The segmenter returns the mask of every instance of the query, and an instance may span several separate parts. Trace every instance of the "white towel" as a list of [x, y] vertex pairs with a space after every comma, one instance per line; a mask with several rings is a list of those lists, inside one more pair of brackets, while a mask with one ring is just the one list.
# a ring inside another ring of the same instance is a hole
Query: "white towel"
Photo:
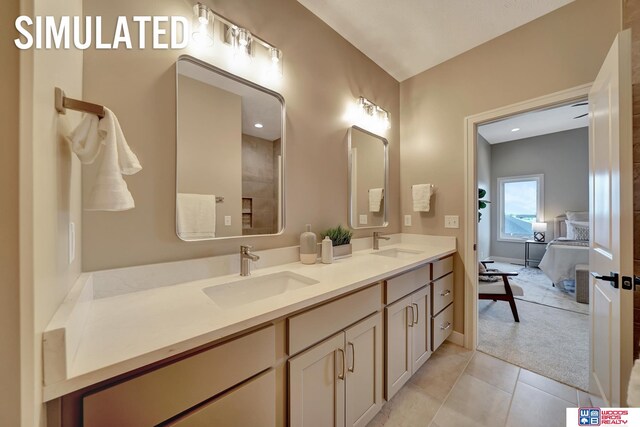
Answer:
[[129, 147], [116, 117], [109, 109], [105, 108], [105, 117], [99, 121], [96, 115], [86, 114], [79, 125], [68, 137], [72, 149], [84, 164], [92, 164], [103, 150], [103, 157], [90, 195], [85, 204], [85, 210], [120, 211], [131, 209], [135, 207], [133, 198], [122, 175], [133, 175], [142, 169], [136, 156]]
[[215, 238], [216, 216], [216, 206], [215, 195], [208, 195], [184, 193], [177, 193], [177, 232], [180, 237], [187, 240], [193, 240]]
[[383, 188], [373, 188], [369, 190], [368, 194], [369, 198], [369, 212], [379, 212], [381, 208], [381, 204], [383, 197]]
[[413, 210], [415, 212], [429, 212], [430, 208], [430, 200], [432, 193], [432, 184], [417, 184], [412, 186]]

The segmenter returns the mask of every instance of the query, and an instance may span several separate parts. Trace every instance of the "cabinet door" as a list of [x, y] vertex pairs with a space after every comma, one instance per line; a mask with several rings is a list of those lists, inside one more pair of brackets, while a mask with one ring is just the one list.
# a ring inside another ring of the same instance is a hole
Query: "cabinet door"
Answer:
[[427, 286], [412, 295], [412, 306], [415, 312], [411, 314], [415, 316], [413, 327], [411, 328], [412, 336], [412, 374], [418, 370], [431, 355], [430, 346], [430, 318], [430, 286]]
[[410, 331], [413, 320], [411, 317], [411, 308], [412, 296], [410, 295], [385, 308], [386, 320], [386, 399], [389, 400], [408, 380], [412, 376], [411, 359], [411, 345], [412, 335]]
[[291, 427], [329, 427], [333, 426], [343, 427], [345, 419], [345, 389], [346, 359], [344, 351], [344, 332], [341, 332], [289, 360], [289, 415]]
[[276, 400], [275, 396], [276, 388], [276, 382], [275, 371], [272, 369], [248, 382], [230, 391], [197, 409], [168, 424], [167, 427], [200, 427], [219, 426], [252, 427], [256, 426], [267, 427], [275, 427], [276, 421]]
[[382, 407], [382, 383], [383, 363], [382, 354], [383, 350], [382, 319], [381, 313], [377, 313], [353, 326], [345, 331], [347, 364], [346, 387], [346, 426], [351, 427], [366, 426]]

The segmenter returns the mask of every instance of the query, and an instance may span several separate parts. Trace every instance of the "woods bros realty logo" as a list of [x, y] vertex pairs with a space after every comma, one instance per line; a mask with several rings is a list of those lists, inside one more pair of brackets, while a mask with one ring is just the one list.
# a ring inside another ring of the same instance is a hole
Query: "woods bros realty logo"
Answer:
[[583, 407], [581, 408], [567, 408], [566, 426], [602, 426], [623, 425], [636, 427], [640, 425], [640, 408], [603, 408]]
[[[81, 16], [62, 16], [58, 18], [53, 16], [37, 16], [33, 18], [24, 15], [18, 17], [15, 22], [15, 27], [20, 36], [13, 41], [19, 49], [69, 49], [73, 47], [83, 50], [93, 46], [97, 49], [117, 49], [121, 47], [132, 50], [133, 46], [131, 34], [137, 34], [137, 48], [145, 49], [149, 43], [153, 49], [183, 49], [189, 44], [190, 22], [185, 16], [133, 16], [129, 19], [126, 15], [118, 17], [111, 37], [105, 38], [103, 32], [102, 17]], [[151, 30], [151, 41], [147, 43], [146, 36], [148, 26]]]

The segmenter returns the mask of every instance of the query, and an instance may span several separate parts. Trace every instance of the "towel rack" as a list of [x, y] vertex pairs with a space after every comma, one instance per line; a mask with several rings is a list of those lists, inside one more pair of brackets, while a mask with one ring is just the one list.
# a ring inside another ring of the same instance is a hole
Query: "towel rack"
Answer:
[[224, 201], [224, 197], [216, 196], [215, 198], [215, 202], [218, 203], [223, 203]]
[[104, 106], [70, 98], [67, 97], [62, 89], [55, 87], [55, 109], [61, 114], [66, 114], [66, 110], [67, 108], [72, 110], [85, 112], [97, 115], [100, 119], [105, 116], [105, 110]]
[[[435, 192], [437, 190], [437, 186], [436, 186], [432, 184], [431, 185], [431, 189]], [[411, 189], [413, 189], [414, 186], [418, 184], [413, 184], [415, 185], [411, 185], [410, 188]]]

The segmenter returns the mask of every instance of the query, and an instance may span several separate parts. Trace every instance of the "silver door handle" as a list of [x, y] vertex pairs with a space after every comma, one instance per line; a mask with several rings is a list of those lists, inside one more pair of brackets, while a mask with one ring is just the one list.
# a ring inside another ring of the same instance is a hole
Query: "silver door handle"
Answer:
[[441, 330], [445, 330], [450, 328], [452, 323], [448, 322], [447, 321], [446, 326], [441, 325], [440, 328]]
[[341, 352], [342, 360], [342, 369], [341, 373], [338, 374], [338, 379], [343, 380], [344, 380], [345, 376], [345, 366], [346, 368], [345, 354], [344, 350], [341, 348], [336, 349]]
[[611, 271], [610, 276], [602, 276], [595, 272], [591, 272], [591, 275], [596, 279], [605, 281], [609, 281], [611, 286], [615, 288], [619, 288], [619, 274]]
[[419, 322], [419, 307], [416, 303], [412, 303], [412, 306], [415, 306], [416, 308], [415, 324], [417, 325]]
[[353, 343], [349, 341], [348, 346], [352, 347], [351, 348], [352, 352], [352, 364], [350, 368], [347, 368], [349, 372], [352, 372], [353, 374], [355, 367], [355, 347]]
[[412, 305], [410, 305], [405, 308], [410, 309], [411, 309], [411, 320], [408, 326], [412, 328], [415, 322], [415, 315], [414, 310]]
[[450, 290], [447, 290], [443, 292], [440, 294], [443, 298], [444, 297], [448, 295], [452, 293], [451, 292]]

